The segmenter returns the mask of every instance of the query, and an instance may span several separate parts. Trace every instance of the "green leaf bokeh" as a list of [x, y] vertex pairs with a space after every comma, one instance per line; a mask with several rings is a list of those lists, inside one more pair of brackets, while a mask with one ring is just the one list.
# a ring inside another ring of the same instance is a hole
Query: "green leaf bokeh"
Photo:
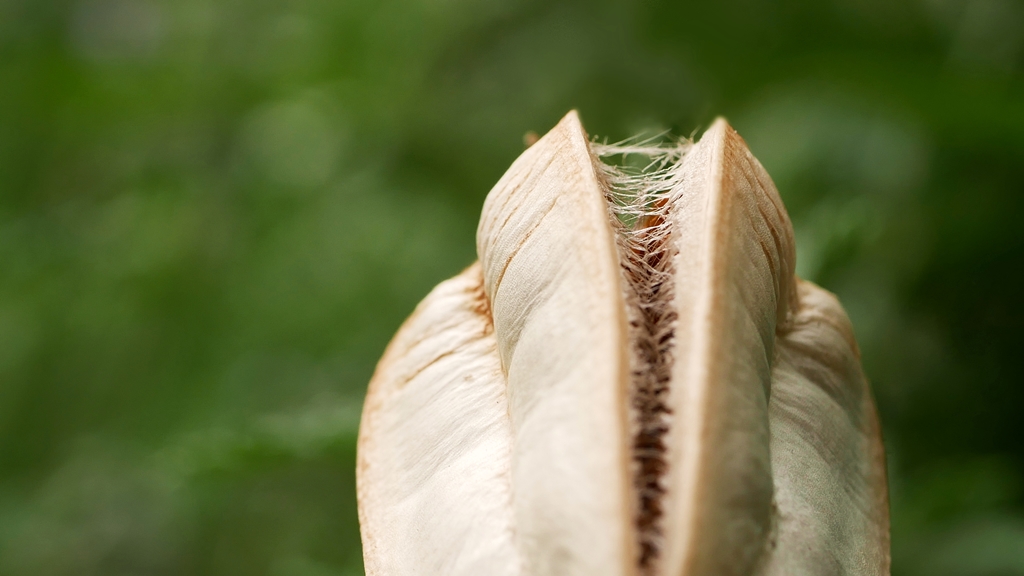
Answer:
[[791, 213], [799, 241], [799, 273], [838, 293], [854, 321], [881, 410], [888, 448], [892, 493], [894, 575], [1024, 576], [1024, 315], [1020, 301], [1024, 269], [1024, 5], [1017, 0], [828, 0], [685, 2], [490, 0], [0, 0], [0, 575], [353, 575], [362, 573], [353, 479], [354, 446], [364, 385], [390, 336], [429, 288], [473, 261], [475, 224], [483, 198], [521, 149], [525, 131], [543, 132], [574, 107], [591, 133], [616, 140], [641, 132], [694, 133], [720, 114], [729, 118], [773, 176]]

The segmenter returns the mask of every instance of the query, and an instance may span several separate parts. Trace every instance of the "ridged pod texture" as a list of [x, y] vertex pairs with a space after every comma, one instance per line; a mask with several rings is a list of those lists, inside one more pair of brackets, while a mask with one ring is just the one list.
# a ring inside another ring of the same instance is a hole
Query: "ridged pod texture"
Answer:
[[574, 112], [518, 158], [486, 198], [477, 235], [478, 262], [431, 292], [397, 333], [381, 360], [368, 389], [358, 445], [357, 484], [366, 573], [372, 576], [403, 575], [615, 576], [880, 575], [889, 574], [888, 508], [884, 456], [876, 413], [849, 321], [834, 295], [796, 277], [792, 227], [773, 183], [740, 137], [721, 119], [695, 144], [684, 143], [665, 153], [657, 172], [625, 178], [601, 156], [633, 153], [635, 148], [592, 145]]

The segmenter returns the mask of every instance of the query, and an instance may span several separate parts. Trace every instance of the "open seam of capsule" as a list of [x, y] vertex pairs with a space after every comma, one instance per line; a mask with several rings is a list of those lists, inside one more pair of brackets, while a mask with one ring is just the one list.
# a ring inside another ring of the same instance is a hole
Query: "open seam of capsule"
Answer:
[[[653, 144], [649, 141], [629, 141], [617, 144], [590, 143], [597, 173], [606, 198], [611, 226], [615, 231], [621, 274], [621, 283], [629, 322], [630, 358], [629, 406], [631, 469], [634, 491], [634, 519], [637, 532], [638, 567], [642, 575], [654, 574], [663, 539], [662, 518], [663, 514], [664, 480], [668, 467], [666, 436], [670, 428], [671, 412], [667, 401], [670, 386], [677, 315], [673, 307], [674, 285], [674, 260], [669, 213], [681, 193], [683, 161], [693, 142], [681, 141], [665, 145]], [[621, 157], [621, 165], [603, 159]], [[629, 161], [646, 158], [646, 164]]]

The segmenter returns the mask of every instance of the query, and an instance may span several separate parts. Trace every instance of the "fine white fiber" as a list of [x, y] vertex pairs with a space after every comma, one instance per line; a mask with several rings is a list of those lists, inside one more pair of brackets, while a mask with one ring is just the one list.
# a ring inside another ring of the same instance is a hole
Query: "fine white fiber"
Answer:
[[[638, 562], [642, 574], [654, 574], [663, 535], [661, 521], [665, 491], [663, 480], [668, 468], [665, 440], [671, 421], [667, 400], [670, 386], [676, 316], [672, 306], [674, 273], [668, 213], [682, 191], [682, 160], [693, 143], [684, 140], [663, 145], [647, 140], [607, 144], [592, 143], [591, 147], [606, 197], [612, 226], [616, 233], [622, 276], [622, 285], [631, 334], [631, 369], [630, 409], [632, 472], [636, 497], [635, 514], [638, 542]], [[620, 163], [608, 162], [616, 157]]]

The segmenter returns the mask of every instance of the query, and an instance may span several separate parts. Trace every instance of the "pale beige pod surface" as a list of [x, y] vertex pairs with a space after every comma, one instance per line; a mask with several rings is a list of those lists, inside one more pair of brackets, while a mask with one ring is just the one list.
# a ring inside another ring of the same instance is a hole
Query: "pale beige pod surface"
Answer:
[[[664, 148], [593, 145], [572, 112], [514, 163], [487, 197], [478, 231], [478, 262], [428, 295], [390, 343], [370, 384], [360, 430], [356, 475], [366, 574], [372, 575], [670, 576], [735, 575], [881, 575], [889, 573], [888, 508], [884, 456], [876, 414], [849, 321], [833, 295], [795, 277], [792, 228], [773, 183], [741, 139], [722, 119], [696, 143]], [[653, 158], [651, 172], [627, 173], [600, 157], [643, 153]]]

